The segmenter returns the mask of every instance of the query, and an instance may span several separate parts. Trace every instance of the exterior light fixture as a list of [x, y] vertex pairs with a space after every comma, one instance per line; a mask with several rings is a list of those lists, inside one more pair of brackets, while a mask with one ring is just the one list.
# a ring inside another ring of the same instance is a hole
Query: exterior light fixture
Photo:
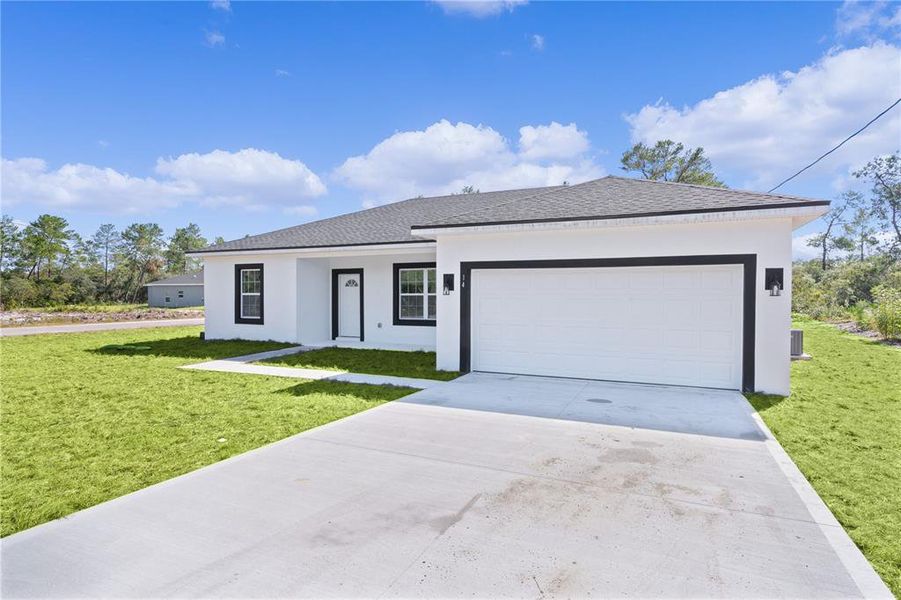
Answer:
[[765, 268], [765, 289], [768, 290], [771, 297], [776, 297], [781, 296], [781, 292], [784, 287], [784, 270], [781, 268]]

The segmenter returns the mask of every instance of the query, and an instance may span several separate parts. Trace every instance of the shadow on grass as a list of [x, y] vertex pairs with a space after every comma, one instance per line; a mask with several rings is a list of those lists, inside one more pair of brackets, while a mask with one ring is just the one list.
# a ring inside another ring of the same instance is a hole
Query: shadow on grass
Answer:
[[285, 356], [276, 357], [259, 361], [262, 364], [274, 364], [282, 366], [299, 367], [351, 372], [449, 381], [459, 376], [459, 372], [439, 371], [435, 369], [436, 356], [435, 352], [328, 347]]
[[315, 400], [322, 396], [345, 396], [368, 402], [377, 403], [395, 400], [419, 391], [413, 388], [385, 385], [375, 385], [323, 380], [315, 380], [302, 383], [284, 388], [277, 392], [309, 400]]
[[788, 398], [784, 396], [754, 393], [750, 394], [746, 394], [744, 395], [757, 412], [763, 412], [778, 405]]
[[139, 341], [128, 344], [112, 344], [89, 350], [94, 353], [111, 356], [152, 356], [191, 359], [220, 359], [288, 347], [292, 346], [289, 344], [270, 341], [266, 342], [239, 340], [204, 340], [194, 336], [186, 336], [161, 340]]

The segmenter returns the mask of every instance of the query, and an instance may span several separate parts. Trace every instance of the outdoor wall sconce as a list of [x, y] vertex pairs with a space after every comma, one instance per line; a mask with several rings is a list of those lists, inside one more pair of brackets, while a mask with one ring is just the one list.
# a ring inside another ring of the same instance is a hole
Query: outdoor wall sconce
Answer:
[[780, 268], [765, 268], [765, 289], [768, 289], [770, 297], [776, 297], [781, 296], [781, 292], [784, 287], [784, 269]]
[[454, 274], [443, 274], [443, 295], [450, 295], [450, 292], [454, 290]]

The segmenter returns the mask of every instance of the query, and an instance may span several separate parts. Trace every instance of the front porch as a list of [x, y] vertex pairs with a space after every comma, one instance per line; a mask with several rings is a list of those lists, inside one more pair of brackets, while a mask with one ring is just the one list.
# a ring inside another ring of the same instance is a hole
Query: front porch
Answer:
[[[435, 306], [437, 302], [434, 277], [435, 253], [433, 245], [410, 244], [383, 248], [372, 248], [340, 251], [304, 250], [274, 254], [251, 254], [205, 257], [207, 289], [206, 334], [209, 339], [250, 339], [283, 341], [313, 348], [333, 347], [411, 351], [434, 351], [436, 347]], [[262, 269], [262, 315], [256, 322], [238, 318], [241, 299], [235, 278], [243, 265]], [[409, 279], [416, 270], [431, 280], [418, 288], [418, 293], [400, 293], [399, 276]]]

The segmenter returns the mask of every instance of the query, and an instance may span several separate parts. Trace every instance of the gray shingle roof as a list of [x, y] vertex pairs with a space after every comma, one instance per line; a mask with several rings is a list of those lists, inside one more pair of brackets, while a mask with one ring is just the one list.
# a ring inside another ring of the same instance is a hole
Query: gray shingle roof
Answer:
[[210, 246], [198, 252], [219, 252], [239, 250], [261, 250], [422, 242], [423, 238], [413, 236], [410, 229], [453, 227], [472, 225], [624, 218], [640, 216], [745, 210], [782, 207], [828, 205], [828, 202], [789, 196], [610, 176], [576, 185], [489, 192], [412, 199]]
[[148, 286], [169, 285], [201, 285], [204, 283], [203, 272], [202, 270], [198, 272], [175, 276], [165, 279], [154, 281], [144, 285]]
[[811, 205], [827, 205], [828, 202], [796, 197], [677, 183], [663, 182], [609, 176], [604, 178], [557, 189], [512, 202], [481, 207], [471, 211], [437, 219], [426, 224], [418, 224], [413, 228], [450, 227], [474, 225], [586, 220], [744, 210]]
[[423, 239], [412, 236], [410, 230], [412, 225], [426, 223], [484, 207], [534, 195], [542, 191], [560, 189], [560, 187], [525, 189], [411, 199], [304, 224], [207, 247], [199, 252], [341, 246], [399, 243], [423, 242]]

